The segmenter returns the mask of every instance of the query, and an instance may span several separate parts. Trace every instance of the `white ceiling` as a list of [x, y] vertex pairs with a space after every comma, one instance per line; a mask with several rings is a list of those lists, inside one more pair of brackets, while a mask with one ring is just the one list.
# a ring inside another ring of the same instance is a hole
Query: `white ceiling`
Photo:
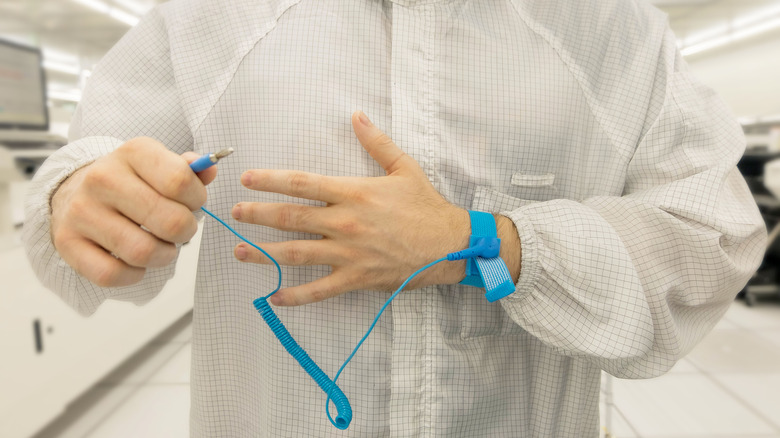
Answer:
[[[4, 35], [33, 44], [56, 49], [78, 55], [89, 60], [98, 59], [129, 29], [128, 25], [87, 7], [73, 0], [0, 0], [0, 32]], [[132, 4], [136, 4], [147, 9], [155, 4], [163, 2], [155, 0], [132, 0]], [[103, 2], [129, 12], [127, 8], [121, 7], [119, 1], [108, 0]]]
[[[0, 0], [0, 34], [35, 45], [56, 49], [79, 56], [83, 67], [87, 68], [95, 62], [128, 30], [129, 26], [102, 13], [94, 11], [83, 4], [94, 0]], [[671, 27], [681, 39], [721, 24], [726, 24], [735, 17], [773, 5], [780, 6], [780, 0], [649, 0], [669, 15]], [[166, 0], [97, 0], [124, 11], [129, 11], [127, 4], [148, 8]]]

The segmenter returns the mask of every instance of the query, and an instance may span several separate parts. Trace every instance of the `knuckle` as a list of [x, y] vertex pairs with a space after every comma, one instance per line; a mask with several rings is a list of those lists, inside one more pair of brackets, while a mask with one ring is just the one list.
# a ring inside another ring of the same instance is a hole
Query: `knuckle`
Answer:
[[120, 148], [130, 151], [136, 151], [143, 150], [147, 149], [151, 147], [160, 147], [163, 145], [158, 141], [150, 137], [146, 136], [138, 136], [140, 137], [135, 137], [125, 142]]
[[358, 263], [366, 260], [370, 260], [372, 257], [362, 250], [358, 248], [352, 247], [348, 247], [346, 248], [342, 248], [338, 254], [338, 256], [343, 264], [347, 264], [358, 265]]
[[329, 298], [329, 294], [324, 290], [320, 288], [316, 288], [311, 291], [310, 295], [312, 302], [319, 302]]
[[120, 269], [113, 265], [109, 265], [99, 269], [92, 280], [95, 284], [101, 287], [110, 287], [118, 285], [121, 274]]
[[354, 203], [359, 204], [364, 204], [368, 203], [371, 199], [365, 191], [357, 188], [352, 190], [347, 193], [347, 198]]
[[94, 165], [85, 170], [83, 180], [88, 188], [99, 188], [110, 187], [115, 179], [114, 173], [104, 165]]
[[367, 280], [371, 281], [372, 279], [375, 284], [378, 281], [376, 273], [368, 269], [359, 267], [356, 269], [354, 269], [345, 275], [345, 279], [346, 283], [355, 286], [361, 285], [365, 285], [369, 284]]
[[93, 208], [93, 201], [87, 196], [74, 196], [70, 201], [67, 206], [66, 210], [67, 210], [65, 217], [70, 219], [74, 219], [78, 220], [82, 216]]
[[290, 244], [285, 248], [284, 253], [284, 258], [288, 261], [290, 265], [305, 265], [308, 261], [308, 257], [305, 253], [299, 246], [294, 244]]
[[178, 200], [184, 197], [188, 190], [191, 182], [191, 172], [180, 169], [176, 169], [169, 174], [165, 188], [166, 194]]
[[360, 233], [361, 226], [358, 222], [353, 220], [347, 219], [348, 220], [343, 220], [337, 223], [336, 228], [337, 232], [342, 235], [352, 236]]
[[[65, 259], [68, 247], [74, 238], [75, 237], [65, 230], [59, 228], [53, 232], [52, 239], [55, 249], [59, 252], [61, 256]], [[70, 260], [66, 259], [71, 265]]]
[[369, 138], [369, 144], [376, 145], [382, 145], [386, 142], [384, 133], [376, 131], [375, 131], [373, 135]]
[[188, 241], [195, 233], [197, 225], [192, 226], [195, 221], [193, 216], [191, 214], [181, 213], [168, 215], [162, 225], [163, 238], [168, 238], [165, 240], [182, 241]]
[[147, 239], [136, 240], [127, 253], [127, 262], [132, 265], [139, 266], [147, 266], [151, 261], [155, 251], [155, 245]]
[[394, 144], [393, 140], [389, 136], [382, 132], [378, 132], [370, 139], [370, 144], [378, 146], [383, 147]]
[[136, 137], [126, 141], [116, 150], [120, 153], [134, 153], [138, 151], [142, 148], [144, 144], [144, 137]]
[[293, 229], [297, 224], [296, 215], [297, 207], [290, 205], [285, 205], [278, 210], [276, 219], [277, 223], [281, 229]]
[[308, 187], [309, 183], [309, 179], [307, 174], [300, 172], [293, 172], [289, 177], [288, 183], [293, 193], [300, 193], [304, 191]]

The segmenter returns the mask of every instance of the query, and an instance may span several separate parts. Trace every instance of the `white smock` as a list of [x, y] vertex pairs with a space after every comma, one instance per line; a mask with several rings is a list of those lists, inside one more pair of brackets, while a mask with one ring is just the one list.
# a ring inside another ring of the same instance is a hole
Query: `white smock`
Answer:
[[[241, 201], [317, 203], [242, 188], [239, 174], [250, 168], [294, 169], [330, 175], [381, 176], [385, 172], [363, 149], [351, 129], [350, 114], [361, 109], [421, 166], [432, 184], [448, 200], [460, 207], [504, 214], [515, 222], [522, 244], [522, 271], [515, 292], [491, 305], [479, 289], [460, 285], [433, 286], [400, 293], [338, 381], [355, 410], [352, 425], [346, 432], [335, 429], [324, 415], [325, 395], [279, 343], [252, 305], [252, 300], [273, 290], [277, 281], [274, 267], [237, 262], [231, 250], [239, 241], [210, 217], [205, 220], [195, 294], [191, 388], [191, 433], [193, 437], [592, 437], [598, 436], [600, 370], [621, 378], [646, 378], [664, 374], [714, 326], [760, 262], [767, 234], [747, 186], [735, 167], [745, 147], [739, 124], [715, 94], [690, 77], [663, 14], [640, 0], [447, 0], [443, 1], [315, 0], [173, 0], [152, 11], [111, 50], [93, 72], [73, 123], [70, 143], [52, 156], [36, 175], [24, 233], [29, 255], [41, 280], [81, 313], [90, 314], [107, 298], [142, 303], [154, 298], [174, 268], [150, 270], [142, 282], [129, 288], [99, 288], [80, 277], [57, 256], [49, 234], [49, 196], [71, 172], [137, 136], [155, 137], [176, 152], [208, 153], [232, 146], [237, 152], [220, 163], [217, 180], [209, 186], [207, 208], [228, 220], [232, 206]], [[332, 378], [390, 294], [358, 290], [316, 304], [275, 310], [297, 341]], [[257, 243], [319, 237], [232, 222], [238, 231]], [[330, 267], [284, 267], [283, 286], [300, 285], [328, 274]]]

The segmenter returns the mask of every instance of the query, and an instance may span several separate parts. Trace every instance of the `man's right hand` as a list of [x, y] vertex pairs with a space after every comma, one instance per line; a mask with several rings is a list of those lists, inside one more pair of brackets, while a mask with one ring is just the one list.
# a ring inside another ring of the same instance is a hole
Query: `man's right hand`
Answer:
[[197, 231], [197, 221], [192, 213], [206, 202], [205, 186], [216, 177], [216, 167], [212, 167], [196, 175], [187, 165], [199, 157], [190, 151], [180, 156], [153, 139], [141, 137], [128, 141], [113, 152], [78, 170], [61, 184], [51, 199], [51, 230], [53, 242], [61, 257], [80, 274], [98, 286], [107, 287], [125, 286], [139, 282], [143, 278], [146, 268], [167, 266], [177, 257], [175, 243], [188, 242]]

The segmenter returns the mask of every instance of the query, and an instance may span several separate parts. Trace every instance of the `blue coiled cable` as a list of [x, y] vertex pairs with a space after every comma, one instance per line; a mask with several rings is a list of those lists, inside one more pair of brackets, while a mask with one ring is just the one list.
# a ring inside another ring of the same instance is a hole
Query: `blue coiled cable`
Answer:
[[[292, 357], [296, 359], [301, 366], [327, 395], [326, 410], [329, 419], [334, 426], [342, 430], [347, 429], [352, 419], [352, 411], [349, 401], [341, 389], [324, 372], [310, 357], [303, 348], [298, 345], [289, 332], [270, 307], [267, 300], [281, 288], [281, 268], [277, 261], [264, 250], [240, 234], [220, 218], [205, 208], [201, 207], [204, 212], [213, 218], [242, 240], [260, 251], [275, 264], [278, 274], [278, 280], [277, 287], [267, 296], [257, 298], [252, 303], [280, 342]], [[330, 416], [327, 402], [332, 399], [337, 408], [338, 414], [335, 420]], [[339, 371], [339, 374], [355, 353], [353, 352]]]
[[[278, 280], [277, 287], [268, 295], [256, 299], [252, 302], [259, 313], [289, 354], [295, 358], [301, 366], [327, 395], [326, 404], [326, 414], [331, 423], [337, 428], [343, 430], [348, 428], [352, 419], [352, 409], [347, 397], [335, 382], [373, 330], [383, 312], [408, 283], [422, 272], [445, 260], [458, 260], [480, 256], [494, 252], [495, 248], [481, 242], [474, 247], [455, 253], [451, 253], [422, 267], [406, 279], [402, 284], [390, 297], [380, 309], [367, 331], [338, 371], [332, 381], [325, 373], [310, 357], [303, 348], [299, 346], [266, 301], [281, 288], [281, 268], [277, 261], [264, 250], [240, 234], [224, 221], [204, 207], [200, 207], [204, 212], [216, 220], [243, 241], [260, 251], [274, 263], [278, 273]], [[332, 399], [338, 413], [334, 421], [330, 413], [329, 405]]]
[[334, 426], [342, 430], [348, 427], [352, 418], [352, 410], [349, 401], [341, 389], [336, 385], [335, 380], [331, 381], [318, 365], [313, 361], [303, 348], [298, 345], [270, 307], [265, 296], [255, 299], [253, 304], [284, 347], [298, 362], [301, 366], [315, 381], [328, 396], [328, 400], [333, 399], [338, 411], [338, 415], [334, 421], [328, 412], [328, 417]]

